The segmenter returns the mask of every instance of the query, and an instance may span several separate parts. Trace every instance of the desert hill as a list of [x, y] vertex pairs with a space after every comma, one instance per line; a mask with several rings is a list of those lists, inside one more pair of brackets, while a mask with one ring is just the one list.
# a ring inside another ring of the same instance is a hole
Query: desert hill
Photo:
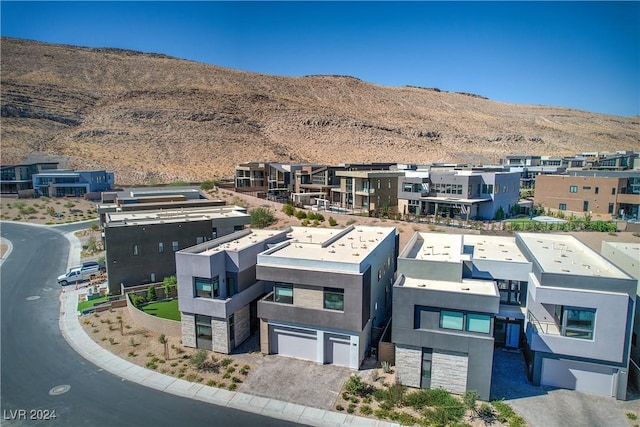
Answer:
[[385, 161], [424, 163], [436, 161], [465, 162], [496, 161], [505, 154], [526, 153], [568, 155], [583, 151], [640, 149], [640, 117], [626, 118], [563, 108], [499, 103], [476, 95], [446, 92], [433, 88], [379, 86], [346, 76], [283, 77], [245, 72], [154, 54], [115, 49], [96, 49], [50, 44], [11, 38], [1, 38], [1, 112], [0, 135], [2, 163], [20, 162], [31, 153], [68, 156], [70, 168], [104, 168], [115, 171], [117, 183], [136, 184], [177, 180], [196, 181], [233, 175], [234, 164], [252, 160], [322, 163]]

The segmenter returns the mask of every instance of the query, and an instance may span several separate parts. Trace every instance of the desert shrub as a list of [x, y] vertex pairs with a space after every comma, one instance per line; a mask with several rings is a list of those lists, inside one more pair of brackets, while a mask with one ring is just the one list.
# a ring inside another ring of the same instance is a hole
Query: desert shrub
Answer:
[[352, 414], [355, 410], [355, 404], [352, 403], [348, 405], [347, 409], [347, 413]]
[[374, 412], [375, 417], [379, 419], [384, 419], [388, 417], [389, 415], [389, 411], [388, 409], [380, 408], [378, 410], [377, 408]]
[[312, 225], [315, 227], [319, 226], [319, 222], [318, 219], [314, 219]]
[[343, 411], [344, 409], [345, 408], [341, 405], [340, 404], [336, 405], [336, 410], [339, 411]]
[[189, 364], [196, 367], [196, 369], [200, 370], [205, 362], [207, 358], [207, 354], [206, 350], [200, 349], [194, 352], [190, 360], [189, 359]]
[[242, 382], [241, 379], [235, 376], [234, 375], [231, 379], [233, 383], [240, 383]]
[[144, 297], [141, 296], [136, 294], [136, 293], [132, 291], [130, 292], [129, 293], [129, 298], [132, 304], [137, 308], [139, 308], [144, 302]]
[[357, 221], [353, 219], [350, 219], [346, 221], [346, 224], [347, 226], [355, 223]]
[[205, 191], [207, 191], [211, 190], [215, 188], [217, 184], [217, 181], [213, 180], [208, 180], [201, 183], [200, 188]]
[[396, 422], [401, 425], [406, 426], [414, 425], [417, 423], [417, 419], [409, 414], [402, 412], [391, 411], [388, 416], [389, 419]]
[[468, 390], [466, 391], [465, 391], [462, 397], [465, 407], [470, 410], [474, 410], [475, 412], [476, 402], [479, 396], [479, 394], [477, 390]]
[[226, 388], [230, 391], [234, 391], [237, 387], [236, 383], [232, 383]]
[[292, 204], [285, 204], [282, 209], [283, 213], [284, 213], [288, 216], [292, 216], [296, 213], [295, 208]]
[[329, 221], [330, 226], [332, 226], [332, 227], [337, 225], [337, 221], [332, 217], [329, 217], [328, 221]]
[[302, 220], [301, 225], [306, 227], [307, 226], [309, 225], [309, 220], [305, 218], [305, 219]]
[[344, 385], [345, 390], [353, 395], [360, 396], [364, 395], [368, 389], [368, 385], [362, 380], [362, 378], [356, 375], [351, 375]]
[[482, 403], [480, 406], [478, 413], [481, 417], [486, 418], [492, 418], [493, 416], [493, 411], [490, 405], [486, 403]]
[[206, 384], [207, 386], [214, 387], [216, 384], [217, 383], [213, 380], [208, 380]]
[[458, 406], [446, 407], [437, 407], [433, 409], [429, 409], [424, 412], [425, 419], [433, 426], [442, 427], [459, 422], [462, 418], [466, 410], [460, 401]]
[[222, 366], [226, 368], [228, 366], [233, 362], [233, 359], [227, 357], [221, 360], [223, 361], [220, 362]]
[[152, 361], [148, 361], [145, 366], [146, 367], [153, 370], [157, 369], [157, 365], [153, 362]]
[[251, 217], [251, 226], [257, 228], [264, 228], [269, 226], [275, 221], [275, 217], [269, 208], [259, 207], [258, 208], [252, 209], [249, 213]]
[[391, 364], [387, 361], [383, 361], [381, 364], [381, 366], [383, 370], [384, 373], [390, 373], [391, 371]]
[[305, 211], [301, 210], [297, 210], [294, 215], [297, 219], [302, 220], [307, 218], [307, 215]]
[[364, 415], [371, 415], [373, 412], [372, 408], [368, 405], [364, 405], [360, 408], [360, 412]]

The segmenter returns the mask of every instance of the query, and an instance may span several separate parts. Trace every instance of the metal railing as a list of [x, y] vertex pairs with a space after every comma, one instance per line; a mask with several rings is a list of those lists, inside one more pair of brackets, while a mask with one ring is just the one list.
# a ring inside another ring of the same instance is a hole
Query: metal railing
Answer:
[[560, 327], [556, 322], [542, 321], [538, 320], [531, 312], [528, 312], [528, 319], [529, 323], [533, 326], [537, 333], [547, 334], [552, 335], [561, 335]]

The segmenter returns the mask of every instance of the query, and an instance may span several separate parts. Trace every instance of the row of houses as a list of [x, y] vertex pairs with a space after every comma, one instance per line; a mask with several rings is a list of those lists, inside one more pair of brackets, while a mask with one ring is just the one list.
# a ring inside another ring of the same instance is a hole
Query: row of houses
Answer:
[[182, 316], [182, 340], [185, 345], [228, 354], [254, 332], [259, 331], [262, 352], [358, 369], [367, 355], [377, 346], [374, 330], [391, 322], [391, 339], [398, 376], [403, 384], [421, 388], [443, 388], [455, 393], [477, 389], [482, 399], [490, 399], [494, 348], [522, 349], [529, 365], [529, 377], [533, 384], [560, 387], [625, 399], [632, 354], [638, 364], [634, 325], [635, 304], [638, 287], [638, 257], [640, 245], [605, 243], [601, 256], [570, 235], [520, 233], [512, 237], [416, 233], [400, 254], [396, 228], [353, 226], [342, 229], [294, 227], [283, 230], [244, 230], [176, 252], [179, 306]]
[[[344, 213], [367, 213], [371, 215], [399, 214], [404, 215], [433, 215], [454, 218], [480, 220], [500, 219], [524, 212], [535, 204], [551, 210], [565, 211], [569, 214], [586, 214], [604, 217], [638, 220], [640, 201], [640, 163], [637, 152], [624, 152], [614, 153], [585, 153], [572, 157], [528, 156], [509, 156], [496, 166], [473, 166], [456, 164], [408, 165], [388, 163], [342, 164], [337, 166], [259, 162], [244, 163], [236, 167], [235, 190], [283, 202], [291, 201], [295, 204]], [[520, 200], [520, 189], [536, 188], [534, 200]]]

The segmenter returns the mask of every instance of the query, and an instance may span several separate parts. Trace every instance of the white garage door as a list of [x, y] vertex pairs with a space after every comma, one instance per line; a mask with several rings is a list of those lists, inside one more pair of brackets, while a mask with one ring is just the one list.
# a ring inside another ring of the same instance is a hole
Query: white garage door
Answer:
[[317, 345], [316, 334], [314, 331], [310, 331], [293, 328], [275, 326], [271, 326], [270, 331], [271, 353], [291, 357], [307, 360], [315, 361], [317, 353]]
[[351, 350], [350, 337], [341, 335], [331, 334], [325, 334], [325, 363], [343, 366], [350, 367], [350, 352]]
[[572, 361], [548, 359], [544, 358], [542, 363], [541, 384], [557, 387], [569, 389], [611, 397], [614, 396], [614, 381], [616, 372], [614, 368]]

